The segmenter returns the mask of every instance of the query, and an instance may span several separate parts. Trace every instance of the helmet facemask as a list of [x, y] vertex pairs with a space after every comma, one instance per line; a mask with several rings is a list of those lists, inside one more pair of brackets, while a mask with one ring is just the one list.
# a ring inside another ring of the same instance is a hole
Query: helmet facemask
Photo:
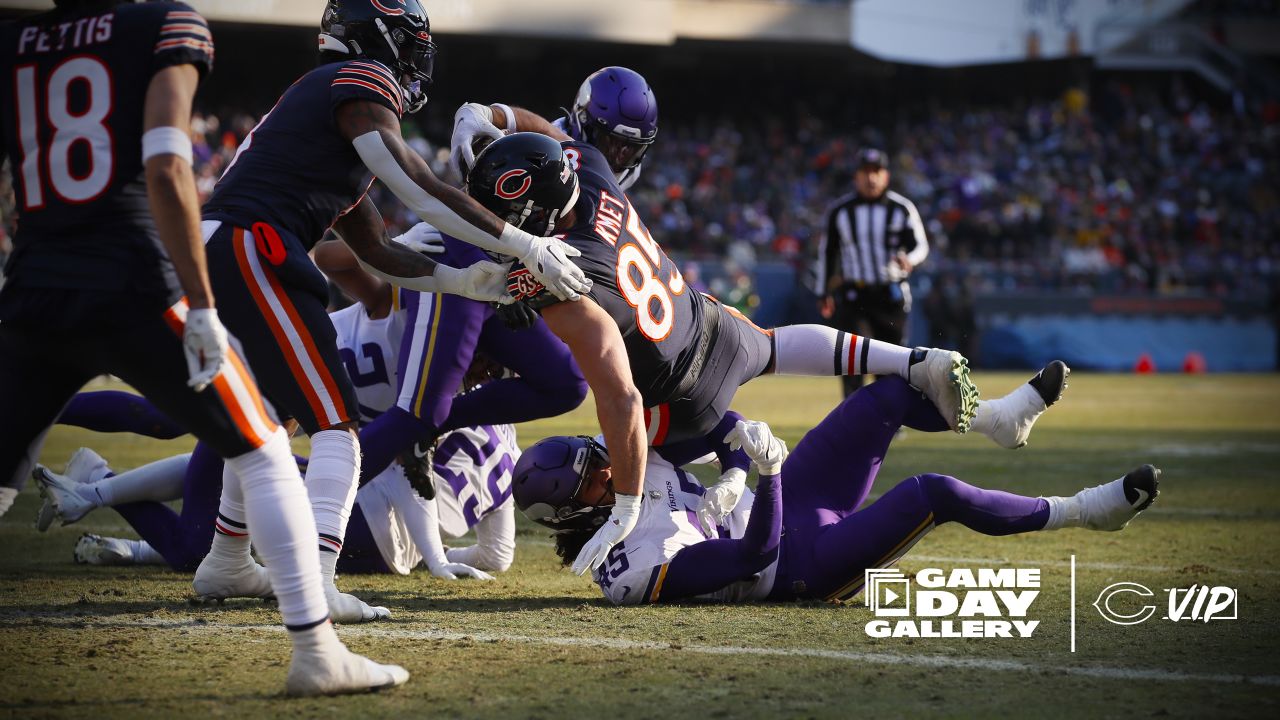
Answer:
[[432, 83], [432, 76], [437, 48], [425, 28], [417, 30], [398, 26], [390, 29], [380, 17], [373, 22], [383, 37], [395, 59], [393, 67], [405, 91], [407, 100], [406, 113], [417, 113], [427, 102], [426, 88]]

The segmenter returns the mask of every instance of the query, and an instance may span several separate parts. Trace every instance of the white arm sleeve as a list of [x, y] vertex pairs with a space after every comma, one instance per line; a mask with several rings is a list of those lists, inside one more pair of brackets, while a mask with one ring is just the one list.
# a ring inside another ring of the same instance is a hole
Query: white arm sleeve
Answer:
[[514, 512], [514, 503], [509, 499], [501, 507], [481, 519], [474, 528], [477, 536], [477, 544], [464, 547], [453, 547], [445, 552], [449, 561], [463, 563], [479, 569], [497, 572], [504, 572], [509, 569], [514, 559], [516, 546], [515, 537], [516, 526]]
[[394, 484], [394, 502], [396, 510], [401, 513], [412, 540], [428, 567], [435, 567], [446, 562], [439, 530], [437, 514], [434, 500], [428, 501], [420, 497], [412, 488], [402, 473], [397, 473]]
[[353, 145], [365, 165], [414, 213], [444, 233], [486, 250], [516, 257], [525, 257], [532, 248], [533, 236], [506, 223], [500, 237], [495, 237], [467, 222], [441, 201], [424, 190], [403, 169], [386, 146], [380, 132], [375, 130], [358, 137], [353, 141]]
[[458, 285], [464, 271], [445, 265], [437, 264], [433, 271], [434, 275], [407, 278], [389, 274], [367, 263], [357, 255], [356, 259], [361, 268], [370, 274], [386, 281], [395, 286], [426, 293], [433, 293], [452, 292]]

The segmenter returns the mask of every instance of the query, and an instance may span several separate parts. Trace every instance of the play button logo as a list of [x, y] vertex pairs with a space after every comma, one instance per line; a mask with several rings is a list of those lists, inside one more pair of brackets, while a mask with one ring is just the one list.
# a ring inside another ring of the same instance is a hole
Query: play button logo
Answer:
[[[872, 568], [865, 571], [864, 595], [867, 606], [878, 616], [910, 616], [910, 581], [900, 570], [889, 568]], [[898, 591], [892, 590], [896, 586]]]

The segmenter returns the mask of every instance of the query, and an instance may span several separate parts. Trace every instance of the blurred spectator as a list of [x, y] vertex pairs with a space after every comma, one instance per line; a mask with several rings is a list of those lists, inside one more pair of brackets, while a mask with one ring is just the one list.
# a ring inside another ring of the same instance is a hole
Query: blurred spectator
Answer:
[[[716, 290], [740, 285], [723, 261], [731, 257], [744, 277], [758, 260], [778, 260], [794, 264], [812, 257], [826, 204], [846, 190], [853, 175], [854, 148], [873, 143], [892, 151], [894, 184], [918, 204], [935, 254], [921, 271], [933, 275], [972, 272], [972, 292], [1048, 289], [1067, 292], [1154, 293], [1206, 292], [1221, 297], [1266, 298], [1280, 252], [1280, 104], [1259, 99], [1216, 107], [1198, 98], [1174, 75], [1141, 87], [1110, 81], [1092, 93], [1070, 88], [1054, 101], [1013, 101], [997, 106], [959, 105], [933, 109], [916, 122], [903, 119], [883, 133], [853, 128], [799, 100], [758, 115], [736, 113], [665, 124], [631, 198], [659, 242], [681, 259], [702, 260], [702, 282]], [[196, 114], [192, 124], [197, 184], [204, 200], [257, 119], [243, 113]], [[406, 122], [405, 131], [436, 172], [445, 176], [446, 139], [415, 136], [416, 124]], [[394, 235], [417, 220], [375, 183], [373, 193]], [[13, 197], [7, 175], [0, 185], [0, 255], [14, 229]]]

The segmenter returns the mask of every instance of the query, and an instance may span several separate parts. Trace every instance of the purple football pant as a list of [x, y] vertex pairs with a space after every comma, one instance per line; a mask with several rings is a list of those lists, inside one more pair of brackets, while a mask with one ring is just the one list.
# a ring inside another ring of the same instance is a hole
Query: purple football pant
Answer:
[[71, 400], [58, 418], [58, 423], [85, 428], [99, 432], [128, 432], [163, 439], [174, 439], [188, 432], [158, 410], [155, 406], [141, 396], [119, 391], [92, 391], [78, 393]]
[[782, 478], [784, 534], [778, 572], [770, 599], [809, 598], [835, 600], [847, 599], [861, 591], [865, 569], [891, 565], [937, 524], [955, 521], [986, 535], [1003, 535], [1041, 530], [1048, 519], [1048, 504], [1044, 500], [974, 487], [946, 475], [924, 474], [902, 481], [865, 509], [857, 511], [868, 495], [895, 433], [901, 425], [927, 432], [942, 432], [949, 428], [930, 401], [900, 378], [886, 376], [849, 397], [801, 440], [783, 465]]
[[204, 442], [198, 442], [194, 449], [184, 477], [182, 510], [179, 514], [163, 503], [147, 501], [121, 504], [113, 507], [153, 549], [160, 553], [172, 569], [179, 572], [193, 572], [211, 548], [222, 486], [223, 461], [214, 450]]
[[[448, 294], [434, 295], [405, 291], [406, 328], [397, 361], [401, 388], [397, 404], [359, 432], [362, 451], [361, 483], [373, 479], [416, 441], [434, 438], [447, 431], [462, 427], [516, 423], [563, 414], [577, 407], [586, 398], [587, 384], [566, 346], [539, 318], [531, 328], [510, 331], [487, 304]], [[464, 395], [455, 397], [477, 352], [520, 376], [491, 381]]]

